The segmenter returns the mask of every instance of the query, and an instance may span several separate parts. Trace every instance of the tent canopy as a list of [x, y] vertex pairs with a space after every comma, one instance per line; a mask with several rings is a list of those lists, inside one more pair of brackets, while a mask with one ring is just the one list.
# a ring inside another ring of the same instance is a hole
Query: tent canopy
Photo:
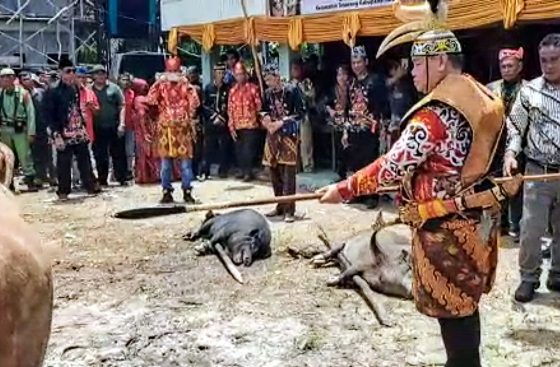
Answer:
[[[181, 26], [171, 28], [168, 43], [169, 50], [174, 53], [180, 38], [189, 37], [199, 42], [207, 52], [215, 45], [257, 44], [262, 41], [286, 43], [296, 51], [303, 42], [318, 43], [342, 40], [350, 46], [357, 36], [384, 36], [402, 23], [394, 17], [392, 7], [387, 6], [352, 12], [339, 12], [314, 15], [286, 17], [251, 16], [247, 18], [238, 18], [203, 24]], [[450, 7], [448, 23], [453, 30], [480, 27], [502, 22], [506, 29], [513, 27], [517, 21], [533, 21], [560, 18], [560, 0], [461, 0]]]

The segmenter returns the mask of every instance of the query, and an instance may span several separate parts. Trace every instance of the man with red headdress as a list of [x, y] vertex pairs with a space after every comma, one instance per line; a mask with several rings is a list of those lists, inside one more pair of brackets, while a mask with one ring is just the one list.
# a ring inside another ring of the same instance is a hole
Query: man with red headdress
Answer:
[[181, 75], [181, 63], [179, 57], [171, 57], [166, 62], [166, 73], [150, 89], [147, 98], [148, 103], [158, 107], [159, 113], [157, 124], [157, 131], [158, 151], [161, 158], [161, 167], [160, 174], [163, 193], [162, 203], [168, 203], [173, 202], [173, 188], [171, 183], [174, 159], [179, 159], [181, 163], [181, 178], [183, 194], [183, 198], [186, 203], [195, 203], [192, 193], [192, 184], [193, 174], [192, 170], [193, 144], [196, 139], [196, 131], [193, 118], [197, 109], [201, 105], [196, 91], [185, 77]]
[[258, 87], [254, 84], [248, 81], [248, 73], [243, 63], [239, 62], [234, 66], [234, 74], [236, 82], [230, 91], [228, 99], [228, 113], [229, 119], [228, 124], [230, 132], [235, 143], [237, 163], [241, 170], [240, 178], [247, 182], [252, 181], [253, 177], [252, 169], [258, 152], [259, 134], [260, 125], [257, 117], [262, 107], [262, 103]]
[[[522, 86], [527, 82], [520, 77], [523, 69], [523, 61], [524, 51], [522, 47], [518, 49], [504, 49], [500, 50], [498, 55], [500, 71], [502, 79], [490, 83], [487, 87], [494, 92], [497, 96], [501, 98], [504, 105], [505, 112], [505, 116], [508, 116], [515, 100]], [[516, 196], [509, 201], [509, 205], [504, 205], [502, 220], [502, 228], [507, 228], [511, 237], [517, 239], [520, 231], [520, 222], [522, 214], [522, 190], [520, 190]], [[501, 142], [496, 162], [503, 162], [500, 158], [505, 153], [507, 134], [503, 133]]]

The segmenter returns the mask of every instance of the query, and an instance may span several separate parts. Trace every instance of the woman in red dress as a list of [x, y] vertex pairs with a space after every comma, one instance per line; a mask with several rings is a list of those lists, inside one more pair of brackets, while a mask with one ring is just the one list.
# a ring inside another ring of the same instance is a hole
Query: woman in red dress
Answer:
[[132, 87], [136, 94], [134, 103], [136, 152], [135, 179], [137, 184], [145, 184], [158, 183], [160, 179], [159, 174], [160, 159], [157, 152], [157, 143], [151, 139], [155, 134], [156, 125], [153, 113], [146, 102], [146, 97], [149, 87], [148, 83], [142, 79], [134, 78]]

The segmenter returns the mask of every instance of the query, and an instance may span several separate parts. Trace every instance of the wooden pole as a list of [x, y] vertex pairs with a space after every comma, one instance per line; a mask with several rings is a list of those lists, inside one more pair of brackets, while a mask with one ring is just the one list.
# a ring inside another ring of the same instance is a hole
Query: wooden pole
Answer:
[[[213, 210], [225, 209], [241, 207], [256, 206], [272, 204], [279, 204], [303, 201], [307, 201], [320, 199], [324, 194], [318, 193], [310, 193], [308, 194], [299, 194], [286, 196], [274, 197], [263, 199], [253, 199], [224, 203], [196, 205], [191, 205], [186, 207], [186, 212], [191, 212]], [[539, 175], [523, 176], [521, 180], [530, 182], [531, 181], [560, 180], [560, 173], [558, 174], [551, 174]], [[376, 193], [389, 193], [399, 191], [400, 187], [398, 186], [388, 186], [386, 187], [380, 187]], [[513, 177], [501, 177], [494, 180], [498, 183], [504, 183], [513, 179]]]
[[[257, 47], [253, 44], [248, 45], [250, 46], [254, 63], [261, 94], [261, 96], [264, 100], [264, 83], [262, 77], [262, 71], [259, 57], [256, 48]], [[249, 22], [249, 18], [248, 13], [246, 7], [245, 0], [240, 0], [243, 13], [245, 18], [247, 22]]]
[[308, 194], [299, 194], [287, 196], [264, 198], [266, 199], [253, 199], [224, 203], [223, 203], [192, 205], [185, 206], [187, 213], [192, 212], [226, 209], [241, 207], [256, 206], [272, 204], [279, 204], [303, 201], [316, 200], [322, 197], [323, 194], [315, 193]]
[[[132, 209], [118, 212], [113, 216], [123, 219], [138, 219], [168, 215], [194, 212], [255, 206], [274, 204], [290, 203], [294, 202], [316, 200], [320, 199], [323, 195], [322, 193], [310, 193], [308, 194], [299, 194], [287, 196], [273, 197], [262, 199], [255, 199], [245, 200], [223, 203], [192, 205], [171, 205]], [[530, 182], [535, 181], [560, 180], [560, 173], [555, 174], [549, 174], [521, 176], [522, 181]], [[400, 190], [400, 186], [389, 186], [380, 188], [375, 192], [379, 194], [397, 192]], [[513, 177], [502, 177], [494, 180], [498, 184], [507, 182], [513, 179]]]

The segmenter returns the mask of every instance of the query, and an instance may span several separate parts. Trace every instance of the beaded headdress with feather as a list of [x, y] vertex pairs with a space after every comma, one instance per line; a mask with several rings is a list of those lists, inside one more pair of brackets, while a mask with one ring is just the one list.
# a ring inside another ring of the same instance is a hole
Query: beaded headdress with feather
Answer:
[[411, 57], [420, 56], [433, 56], [443, 54], [461, 54], [462, 48], [456, 36], [445, 25], [448, 9], [448, 0], [396, 0], [393, 5], [396, 17], [405, 23], [391, 32], [384, 40], [380, 46], [377, 55], [378, 58], [394, 47], [400, 45], [412, 42]]

